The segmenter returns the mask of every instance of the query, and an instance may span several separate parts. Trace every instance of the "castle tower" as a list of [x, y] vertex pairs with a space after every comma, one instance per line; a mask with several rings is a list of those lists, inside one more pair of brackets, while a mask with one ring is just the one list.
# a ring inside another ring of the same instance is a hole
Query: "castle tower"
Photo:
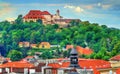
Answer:
[[59, 16], [60, 16], [60, 13], [59, 8], [56, 12], [56, 15]]
[[76, 49], [73, 48], [70, 53], [70, 66], [68, 67], [77, 68], [81, 68], [78, 64], [78, 54], [76, 50]]

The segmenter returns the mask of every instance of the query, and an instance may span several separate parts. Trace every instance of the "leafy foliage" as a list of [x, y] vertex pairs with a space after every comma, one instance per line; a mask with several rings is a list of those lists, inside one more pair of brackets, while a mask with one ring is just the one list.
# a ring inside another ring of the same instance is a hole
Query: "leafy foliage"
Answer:
[[22, 52], [16, 50], [12, 50], [8, 53], [8, 57], [11, 58], [12, 61], [19, 61], [22, 57]]
[[[66, 28], [59, 28], [59, 26], [58, 24], [52, 25], [46, 25], [46, 26], [42, 24], [41, 20], [38, 20], [38, 22], [23, 22], [22, 17], [22, 15], [19, 15], [17, 19], [14, 21], [16, 22], [11, 24], [11, 23], [7, 21], [0, 22], [0, 44], [3, 46], [0, 46], [1, 49], [1, 54], [5, 56], [7, 56], [8, 53], [12, 55], [12, 53], [10, 53], [12, 49], [16, 49], [16, 50], [20, 47], [18, 47], [18, 43], [21, 41], [27, 41], [31, 43], [35, 43], [38, 44], [43, 41], [46, 41], [51, 43], [49, 44], [57, 45], [61, 45], [61, 47], [65, 47], [68, 44], [79, 45], [83, 47], [88, 47], [94, 50], [95, 53], [89, 56], [86, 57], [88, 58], [92, 58], [103, 59], [107, 60], [111, 57], [120, 53], [120, 34], [120, 30], [115, 28], [109, 28], [105, 25], [100, 25], [96, 23], [92, 23], [92, 24], [87, 21], [82, 22], [78, 22], [72, 21], [68, 27]], [[46, 51], [42, 53], [44, 53], [50, 55], [49, 57], [43, 54], [42, 56], [47, 57], [45, 58], [51, 58], [55, 56], [57, 54], [52, 52], [55, 52], [53, 51], [49, 52], [50, 54]], [[23, 54], [25, 55], [23, 56], [29, 55], [26, 53], [30, 52], [25, 50], [21, 48], [20, 49], [19, 55], [21, 54], [20, 52], [27, 52]], [[67, 52], [64, 52], [64, 57], [66, 57]], [[15, 51], [13, 52], [18, 52], [18, 51], [13, 50]], [[30, 50], [31, 48], [27, 49]], [[4, 49], [4, 52], [2, 52], [3, 51]], [[53, 56], [51, 55], [54, 54]], [[11, 57], [13, 56], [8, 56]], [[63, 54], [62, 52], [61, 54]], [[59, 56], [58, 54], [57, 56]], [[16, 60], [18, 60], [17, 58]], [[32, 54], [33, 56], [33, 53]]]

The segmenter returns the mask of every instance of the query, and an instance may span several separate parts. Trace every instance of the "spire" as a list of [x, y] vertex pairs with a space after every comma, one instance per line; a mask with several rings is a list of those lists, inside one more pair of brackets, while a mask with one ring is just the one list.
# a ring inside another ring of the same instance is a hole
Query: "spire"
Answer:
[[57, 15], [60, 16], [60, 13], [59, 8], [56, 12]]
[[70, 53], [72, 56], [72, 54], [76, 54], [77, 55], [78, 54], [76, 50], [76, 49], [73, 48]]
[[73, 48], [70, 53], [70, 66], [68, 67], [77, 68], [81, 68], [78, 64], [78, 54], [76, 50], [76, 49]]

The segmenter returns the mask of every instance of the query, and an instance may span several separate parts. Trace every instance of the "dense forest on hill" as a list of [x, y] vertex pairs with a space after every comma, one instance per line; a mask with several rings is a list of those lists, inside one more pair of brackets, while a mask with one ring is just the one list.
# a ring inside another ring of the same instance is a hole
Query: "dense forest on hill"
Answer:
[[[89, 58], [103, 59], [107, 60], [111, 57], [120, 53], [120, 30], [115, 28], [109, 28], [105, 25], [100, 25], [96, 23], [90, 23], [87, 21], [78, 22], [72, 21], [69, 25], [68, 27], [64, 28], [59, 28], [59, 25], [56, 24], [52, 25], [49, 24], [45, 26], [45, 24], [44, 26], [40, 20], [37, 22], [24, 22], [22, 21], [22, 17], [20, 14], [13, 24], [9, 23], [11, 22], [6, 21], [0, 22], [0, 51], [3, 56], [11, 57], [12, 52], [15, 54], [21, 55], [21, 56], [17, 57], [20, 58], [24, 57], [28, 55], [27, 52], [33, 51], [37, 49], [31, 49], [27, 50], [26, 48], [20, 48], [18, 47], [18, 43], [22, 41], [27, 41], [31, 43], [35, 43], [38, 44], [43, 41], [49, 42], [51, 44], [55, 45], [57, 44], [62, 46], [60, 47], [64, 47], [69, 44], [78, 45], [84, 47], [88, 47], [92, 49], [93, 49], [94, 53], [91, 55], [90, 56], [82, 55], [82, 57]], [[53, 52], [51, 52], [52, 54], [50, 54], [46, 51], [43, 53], [51, 55], [52, 57], [48, 57], [46, 58], [51, 58], [54, 56], [52, 56]], [[63, 54], [60, 52], [61, 51], [57, 52]], [[15, 51], [12, 51], [13, 49]], [[43, 56], [45, 56], [44, 54]]]

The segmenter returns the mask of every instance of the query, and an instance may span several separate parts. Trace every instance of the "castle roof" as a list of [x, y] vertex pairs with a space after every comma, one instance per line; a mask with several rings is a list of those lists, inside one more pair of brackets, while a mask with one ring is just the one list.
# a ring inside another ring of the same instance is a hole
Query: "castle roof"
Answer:
[[48, 11], [44, 11], [36, 10], [30, 10], [28, 14], [27, 14], [22, 18], [26, 19], [30, 19], [28, 18], [35, 19], [45, 19], [44, 15], [51, 15]]
[[42, 14], [43, 15], [52, 15], [47, 11], [43, 11]]

